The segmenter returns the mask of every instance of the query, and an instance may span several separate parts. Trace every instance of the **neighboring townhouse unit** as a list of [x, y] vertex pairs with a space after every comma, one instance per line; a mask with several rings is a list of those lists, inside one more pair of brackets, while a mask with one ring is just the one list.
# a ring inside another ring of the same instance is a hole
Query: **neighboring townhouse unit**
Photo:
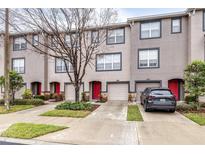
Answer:
[[183, 84], [183, 72], [187, 64], [188, 50], [188, 19], [186, 13], [175, 13], [166, 15], [135, 18], [129, 20], [131, 27], [131, 63], [135, 65], [131, 65], [131, 81], [133, 86], [132, 90], [138, 94], [138, 99], [139, 101], [140, 92], [142, 91], [147, 87], [169, 87], [175, 94], [178, 100], [183, 99]]
[[[88, 66], [86, 70], [86, 74], [83, 80], [83, 84], [81, 87], [81, 92], [85, 92], [90, 95], [90, 99], [96, 100], [99, 99], [101, 93], [106, 93], [109, 100], [116, 100], [118, 99], [123, 100], [127, 100], [128, 96], [129, 85], [130, 77], [130, 35], [130, 30], [129, 25], [125, 23], [126, 24], [119, 24], [115, 25], [108, 29], [107, 33], [112, 33], [112, 35], [106, 35], [108, 36], [107, 40], [103, 43], [99, 49], [100, 53], [96, 55], [96, 59], [91, 62], [96, 65]], [[49, 74], [48, 79], [48, 84], [50, 85], [48, 89], [54, 92], [55, 87], [56, 88], [55, 92], [59, 92], [59, 90], [63, 92], [65, 88], [65, 97], [70, 100], [74, 100], [75, 95], [74, 94], [74, 87], [70, 82], [68, 76], [65, 71], [64, 63], [59, 59], [49, 58], [48, 63], [48, 70]]]
[[[147, 87], [169, 87], [175, 95], [178, 100], [183, 100], [184, 96], [184, 86], [183, 73], [186, 66], [194, 60], [205, 60], [205, 47], [204, 43], [205, 25], [205, 11], [202, 9], [188, 9], [183, 12], [132, 18], [128, 19], [126, 23], [115, 24], [107, 28], [107, 33], [112, 34], [107, 36], [106, 40], [99, 49], [101, 51], [92, 62], [94, 66], [88, 67], [80, 91], [88, 94], [91, 100], [98, 100], [101, 94], [106, 94], [109, 100], [127, 100], [129, 94], [133, 94], [138, 102], [141, 92]], [[69, 80], [65, 70], [65, 65], [62, 60], [38, 54], [28, 49], [29, 45], [20, 34], [13, 34], [11, 37], [12, 68], [23, 75], [25, 83], [25, 87], [16, 95], [20, 98], [24, 88], [30, 88], [35, 96], [44, 92], [57, 93], [65, 93], [66, 100], [74, 100], [75, 96], [74, 92], [74, 88]], [[34, 44], [38, 46], [38, 40], [43, 38], [39, 34], [27, 33], [27, 39], [32, 39]], [[3, 35], [0, 42], [0, 65], [3, 66]], [[68, 65], [68, 69], [72, 72], [72, 66]], [[0, 75], [4, 73], [1, 66]], [[49, 50], [45, 48], [42, 50]]]

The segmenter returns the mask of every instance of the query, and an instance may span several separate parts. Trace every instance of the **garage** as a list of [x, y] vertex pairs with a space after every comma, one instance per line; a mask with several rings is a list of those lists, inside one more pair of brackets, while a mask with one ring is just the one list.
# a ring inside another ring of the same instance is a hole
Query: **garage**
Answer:
[[128, 98], [128, 83], [111, 83], [113, 84], [108, 84], [108, 100], [126, 100], [127, 102]]
[[137, 101], [140, 101], [140, 96], [142, 92], [143, 92], [145, 88], [152, 87], [157, 87], [155, 88], [160, 87], [161, 87], [161, 86], [160, 82], [139, 82], [141, 83], [136, 83], [136, 93], [137, 97], [136, 95]]
[[[73, 100], [75, 100], [75, 90], [73, 85], [71, 84], [66, 84], [65, 87], [65, 100], [75, 101]], [[82, 84], [80, 91], [80, 95], [79, 96], [81, 100], [81, 94], [83, 91], [83, 86]]]

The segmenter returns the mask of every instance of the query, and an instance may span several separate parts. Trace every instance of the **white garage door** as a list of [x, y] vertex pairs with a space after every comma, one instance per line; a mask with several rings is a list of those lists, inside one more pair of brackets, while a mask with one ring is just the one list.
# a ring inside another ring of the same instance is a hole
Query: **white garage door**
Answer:
[[[75, 99], [75, 90], [73, 85], [72, 84], [69, 84], [65, 85], [65, 100], [74, 101]], [[82, 89], [84, 88], [81, 86], [79, 97], [81, 100], [81, 93], [84, 91]]]
[[137, 101], [140, 101], [140, 97], [141, 93], [146, 89], [144, 88], [155, 87], [157, 88], [160, 87], [160, 83], [156, 82], [158, 83], [136, 83], [136, 89], [137, 97]]
[[16, 92], [15, 97], [15, 98], [19, 98], [17, 99], [22, 98], [22, 94], [23, 94], [26, 88], [25, 84], [20, 90]]
[[108, 84], [108, 100], [126, 100], [127, 102], [128, 98], [128, 84]]

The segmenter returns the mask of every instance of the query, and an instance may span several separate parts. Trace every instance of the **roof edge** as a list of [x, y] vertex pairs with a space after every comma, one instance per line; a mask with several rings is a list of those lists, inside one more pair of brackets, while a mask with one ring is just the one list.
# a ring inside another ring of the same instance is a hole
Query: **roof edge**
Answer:
[[170, 13], [160, 14], [153, 15], [141, 16], [132, 18], [128, 18], [127, 21], [127, 22], [134, 21], [139, 21], [157, 19], [161, 19], [173, 17], [185, 16], [189, 15], [187, 14], [187, 10], [183, 11]]

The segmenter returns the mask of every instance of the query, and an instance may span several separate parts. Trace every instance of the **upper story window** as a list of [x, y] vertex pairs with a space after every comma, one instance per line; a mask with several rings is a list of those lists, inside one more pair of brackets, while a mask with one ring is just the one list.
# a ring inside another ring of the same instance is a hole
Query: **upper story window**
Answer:
[[51, 36], [51, 47], [58, 47], [58, 41], [56, 37], [55, 36]]
[[39, 44], [39, 35], [33, 35], [33, 45], [36, 46]]
[[25, 73], [25, 59], [23, 58], [19, 58], [15, 59], [16, 58], [12, 59], [12, 70], [16, 71], [16, 72], [21, 74]]
[[139, 52], [138, 59], [139, 57], [138, 64], [138, 68], [158, 68], [159, 66], [159, 49], [141, 49], [137, 52]]
[[125, 29], [123, 28], [119, 28], [121, 29], [108, 30], [107, 35], [107, 44], [120, 44], [125, 43]]
[[70, 34], [65, 35], [65, 44], [69, 47], [79, 47], [80, 46], [79, 35], [74, 33], [75, 34], [68, 35]]
[[[64, 60], [60, 59], [61, 58], [56, 58], [56, 59], [55, 67], [56, 73], [65, 73], [66, 71], [66, 66]], [[67, 68], [69, 72], [73, 72], [73, 67], [72, 66], [68, 61], [67, 64]]]
[[91, 34], [91, 42], [94, 43], [98, 43], [99, 41], [99, 31], [92, 31]]
[[171, 26], [171, 32], [174, 33], [180, 33], [181, 31], [181, 18], [174, 18], [171, 20], [171, 24], [172, 28]]
[[97, 63], [96, 70], [99, 71], [108, 71], [117, 70], [121, 70], [121, 53], [116, 53], [112, 54], [103, 54], [97, 55], [97, 60], [96, 65]]
[[13, 39], [13, 50], [16, 51], [21, 50], [25, 50], [27, 48], [27, 44], [25, 38], [23, 37], [17, 37]]
[[153, 38], [157, 38], [161, 37], [161, 21], [151, 21], [149, 22], [144, 22], [139, 25], [141, 25], [140, 28], [140, 38], [143, 39]]

